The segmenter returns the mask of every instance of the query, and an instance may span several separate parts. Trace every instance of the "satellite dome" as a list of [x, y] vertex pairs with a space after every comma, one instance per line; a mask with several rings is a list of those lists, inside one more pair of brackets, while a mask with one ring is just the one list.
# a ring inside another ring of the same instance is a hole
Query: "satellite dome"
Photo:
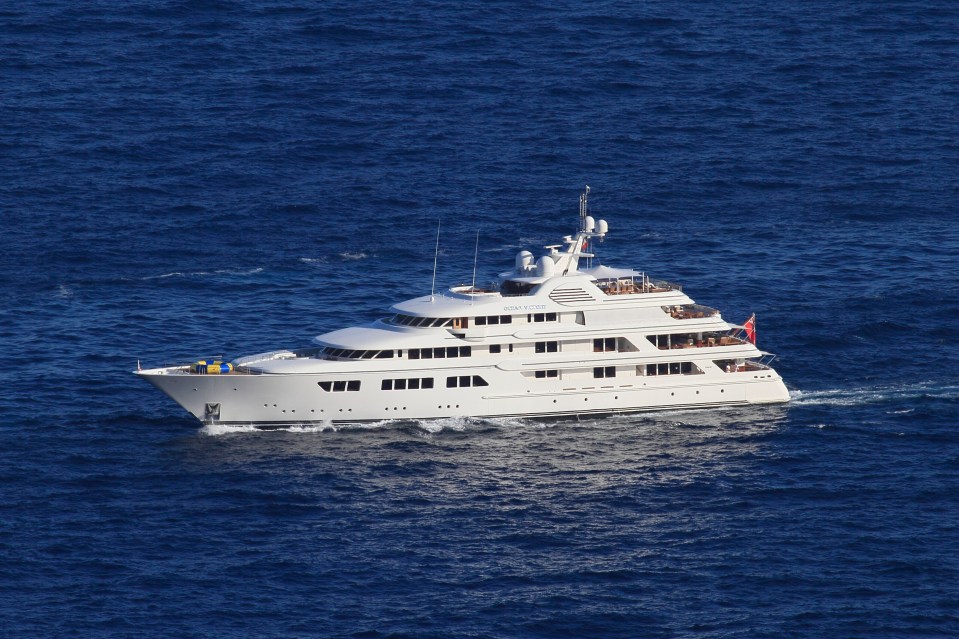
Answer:
[[537, 262], [536, 268], [538, 277], [550, 277], [554, 274], [555, 268], [555, 262], [550, 256], [542, 256]]
[[533, 261], [533, 254], [530, 252], [525, 250], [519, 252], [516, 256], [515, 266], [517, 273], [522, 273], [530, 269]]

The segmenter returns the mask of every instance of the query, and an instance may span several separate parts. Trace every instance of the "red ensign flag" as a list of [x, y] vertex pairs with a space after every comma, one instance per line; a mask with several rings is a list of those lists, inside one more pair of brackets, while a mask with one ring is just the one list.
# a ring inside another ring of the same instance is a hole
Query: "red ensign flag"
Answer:
[[744, 323], [744, 326], [747, 338], [751, 343], [755, 345], [756, 343], [757, 332], [756, 331], [756, 318], [755, 314], [751, 314], [753, 315]]

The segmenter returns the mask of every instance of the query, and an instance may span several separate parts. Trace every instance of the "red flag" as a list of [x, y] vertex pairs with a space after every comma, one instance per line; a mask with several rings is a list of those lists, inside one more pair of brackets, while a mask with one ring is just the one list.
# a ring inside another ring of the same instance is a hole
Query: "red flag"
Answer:
[[746, 332], [747, 339], [753, 344], [756, 344], [757, 331], [756, 330], [756, 318], [755, 313], [744, 323], [744, 328]]

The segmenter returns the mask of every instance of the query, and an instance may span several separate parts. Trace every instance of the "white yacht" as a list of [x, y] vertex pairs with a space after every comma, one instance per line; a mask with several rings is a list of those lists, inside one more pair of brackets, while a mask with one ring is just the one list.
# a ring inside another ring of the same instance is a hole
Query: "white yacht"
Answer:
[[205, 424], [250, 425], [267, 428], [314, 423], [350, 423], [405, 419], [424, 420], [455, 417], [575, 417], [658, 410], [788, 402], [789, 394], [779, 374], [769, 366], [774, 356], [756, 349], [754, 317], [743, 326], [727, 323], [716, 309], [696, 304], [677, 284], [651, 279], [645, 272], [589, 265], [591, 244], [607, 236], [608, 223], [588, 215], [588, 187], [580, 199], [580, 228], [537, 259], [528, 251], [518, 253], [513, 270], [502, 273], [495, 287], [460, 286], [393, 305], [390, 316], [370, 324], [333, 331], [316, 337], [311, 347], [241, 357], [230, 362], [201, 361], [193, 364], [135, 371]]

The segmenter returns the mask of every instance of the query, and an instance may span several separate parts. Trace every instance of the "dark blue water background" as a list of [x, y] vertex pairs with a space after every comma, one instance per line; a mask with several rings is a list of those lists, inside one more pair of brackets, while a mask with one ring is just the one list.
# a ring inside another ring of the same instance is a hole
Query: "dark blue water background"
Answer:
[[[260, 2], [11, 2], [0, 4], [0, 386], [0, 636], [175, 637], [959, 637], [959, 205], [959, 12], [954, 4], [930, 2], [633, 3], [325, 3]], [[575, 226], [578, 192], [589, 183], [594, 214], [611, 222], [601, 261], [685, 283], [687, 293], [738, 322], [757, 312], [761, 347], [780, 354], [778, 366], [795, 396], [791, 406], [661, 414], [568, 423], [466, 420], [261, 433], [202, 429], [173, 403], [129, 373], [141, 359], [145, 366], [303, 345], [315, 334], [383, 315], [389, 303], [429, 292], [436, 219], [443, 219], [439, 282], [470, 281], [475, 233], [480, 231], [480, 282], [511, 266], [515, 251], [554, 242]]]

